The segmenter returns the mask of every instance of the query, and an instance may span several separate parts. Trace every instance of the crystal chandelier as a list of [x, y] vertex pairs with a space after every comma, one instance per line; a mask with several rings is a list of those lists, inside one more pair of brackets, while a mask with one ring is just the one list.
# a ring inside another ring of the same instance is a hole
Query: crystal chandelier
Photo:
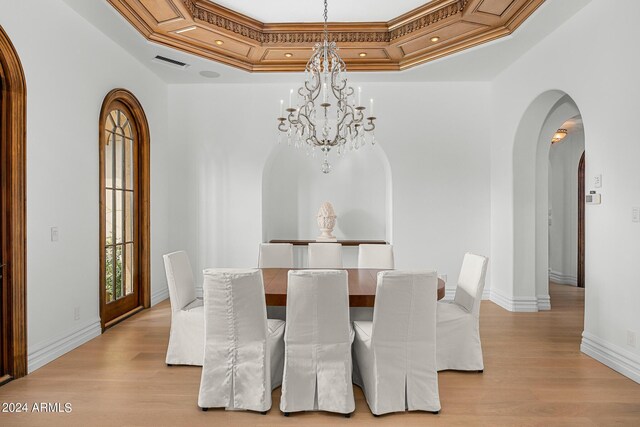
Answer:
[[[324, 42], [315, 44], [314, 51], [306, 66], [304, 84], [299, 88], [295, 97], [292, 88], [289, 95], [289, 107], [284, 110], [284, 100], [280, 100], [280, 113], [278, 129], [286, 135], [289, 144], [315, 154], [317, 148], [325, 155], [321, 168], [323, 173], [329, 173], [332, 167], [328, 159], [331, 149], [335, 147], [337, 156], [341, 156], [348, 151], [355, 150], [367, 144], [366, 134], [370, 135], [370, 144], [375, 146], [375, 118], [373, 112], [373, 99], [371, 99], [368, 117], [364, 118], [366, 109], [362, 104], [362, 96], [360, 87], [356, 98], [354, 88], [349, 86], [346, 77], [346, 65], [338, 54], [335, 41], [329, 42], [327, 26], [328, 12], [327, 0], [324, 0]], [[281, 133], [278, 141], [283, 138]]]

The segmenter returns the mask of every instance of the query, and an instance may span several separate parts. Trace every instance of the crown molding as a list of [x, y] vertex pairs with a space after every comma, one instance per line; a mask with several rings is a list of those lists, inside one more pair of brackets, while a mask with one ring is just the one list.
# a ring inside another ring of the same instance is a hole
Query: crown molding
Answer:
[[[264, 23], [207, 0], [108, 0], [111, 5], [148, 40], [180, 50], [252, 72], [270, 72], [303, 71], [315, 43], [323, 42], [323, 23]], [[545, 0], [435, 0], [386, 22], [328, 23], [329, 39], [336, 42], [349, 69], [355, 71], [395, 71], [405, 69], [467, 49], [510, 34], [542, 4]], [[437, 43], [431, 40], [438, 36]]]

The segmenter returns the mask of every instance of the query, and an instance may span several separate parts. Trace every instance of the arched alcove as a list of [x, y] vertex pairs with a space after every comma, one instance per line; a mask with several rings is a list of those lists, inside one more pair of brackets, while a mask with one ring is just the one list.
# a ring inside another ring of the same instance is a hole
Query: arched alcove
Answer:
[[334, 234], [338, 239], [379, 240], [392, 241], [391, 218], [392, 214], [391, 171], [387, 157], [379, 145], [365, 147], [333, 160], [333, 168], [330, 174], [323, 174], [320, 169], [321, 157], [315, 157], [281, 143], [273, 148], [265, 163], [262, 184], [262, 232], [264, 241], [275, 239], [315, 239], [319, 234], [316, 217], [320, 205], [326, 200], [332, 203], [338, 217]]
[[551, 308], [548, 286], [549, 256], [548, 214], [549, 198], [548, 178], [550, 141], [555, 131], [568, 119], [581, 113], [571, 97], [561, 90], [550, 90], [538, 96], [527, 109], [518, 127], [515, 138], [513, 155], [514, 203], [513, 207], [514, 217], [514, 260], [513, 295], [518, 297], [519, 311], [530, 311], [547, 310]]

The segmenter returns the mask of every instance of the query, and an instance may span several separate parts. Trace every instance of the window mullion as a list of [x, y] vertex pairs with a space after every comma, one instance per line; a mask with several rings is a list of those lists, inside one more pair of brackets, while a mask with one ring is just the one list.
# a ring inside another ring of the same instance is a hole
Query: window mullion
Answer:
[[116, 190], [117, 186], [116, 181], [117, 178], [116, 173], [116, 136], [114, 132], [112, 147], [112, 184], [113, 188], [112, 193], [112, 220], [111, 231], [112, 239], [111, 243], [112, 247], [112, 264], [113, 268], [112, 279], [112, 301], [116, 301], [116, 289], [117, 267], [117, 255], [116, 244], [117, 238], [116, 229], [117, 225], [116, 221], [117, 217]]

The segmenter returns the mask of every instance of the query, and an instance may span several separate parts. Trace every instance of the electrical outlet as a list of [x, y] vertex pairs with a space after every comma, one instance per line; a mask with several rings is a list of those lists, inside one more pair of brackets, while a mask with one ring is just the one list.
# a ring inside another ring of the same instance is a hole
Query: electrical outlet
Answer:
[[636, 334], [634, 331], [628, 330], [627, 331], [627, 345], [634, 348], [636, 347]]
[[640, 223], [640, 207], [633, 207], [632, 210], [632, 222], [636, 223]]
[[51, 227], [50, 231], [51, 235], [51, 241], [53, 242], [57, 242], [59, 239], [59, 232], [58, 227]]
[[602, 175], [600, 174], [595, 176], [594, 177], [594, 187], [597, 188], [601, 188], [602, 186]]
[[79, 320], [80, 318], [80, 307], [75, 307], [74, 310], [74, 320]]

